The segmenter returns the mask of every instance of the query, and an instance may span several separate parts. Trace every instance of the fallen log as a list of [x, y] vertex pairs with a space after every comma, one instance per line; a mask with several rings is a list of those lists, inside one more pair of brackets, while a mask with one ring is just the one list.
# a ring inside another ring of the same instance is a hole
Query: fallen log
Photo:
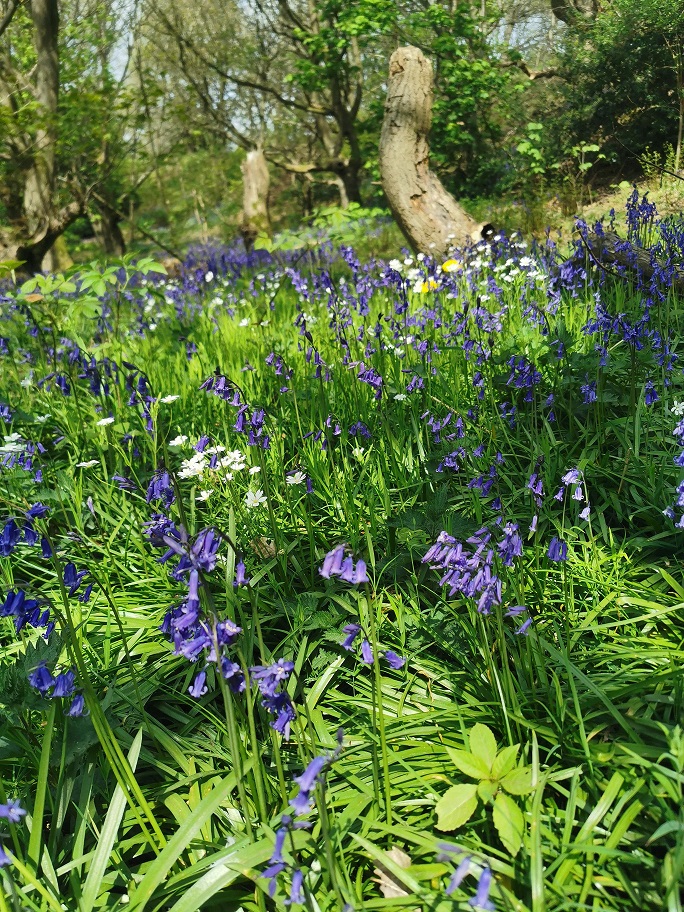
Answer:
[[[665, 263], [658, 259], [651, 248], [643, 248], [626, 239], [622, 238], [615, 232], [610, 231], [600, 234], [593, 232], [581, 236], [583, 247], [587, 257], [597, 266], [623, 279], [629, 276], [641, 276], [650, 280], [656, 272], [667, 268]], [[680, 291], [684, 291], [684, 268], [677, 266], [672, 271], [671, 286]], [[622, 273], [616, 271], [611, 267], [621, 267], [626, 271]]]

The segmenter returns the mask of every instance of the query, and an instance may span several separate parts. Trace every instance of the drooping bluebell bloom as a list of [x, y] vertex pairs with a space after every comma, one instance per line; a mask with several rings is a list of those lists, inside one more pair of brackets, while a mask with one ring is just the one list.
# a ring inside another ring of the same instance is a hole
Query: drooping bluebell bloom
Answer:
[[86, 714], [83, 694], [77, 694], [73, 699], [69, 709], [66, 714], [71, 717], [79, 717]]
[[243, 560], [239, 559], [236, 564], [235, 569], [235, 577], [233, 584], [235, 587], [245, 585], [249, 585], [250, 582], [250, 578], [246, 576], [246, 568]]
[[583, 396], [583, 400], [586, 405], [597, 401], [596, 387], [597, 387], [596, 381], [588, 381], [588, 378], [585, 383], [579, 388]]
[[21, 530], [13, 518], [6, 522], [0, 535], [0, 557], [9, 557], [13, 552], [21, 538]]
[[198, 698], [206, 694], [208, 689], [205, 683], [206, 681], [206, 671], [203, 670], [197, 674], [192, 684], [188, 689], [188, 691], [193, 698]]
[[284, 901], [285, 905], [303, 904], [305, 900], [302, 889], [303, 885], [303, 872], [299, 869], [295, 869], [292, 876], [292, 880], [290, 897]]
[[266, 697], [262, 703], [262, 706], [276, 717], [270, 724], [273, 729], [282, 735], [285, 740], [289, 740], [290, 732], [290, 727], [296, 716], [295, 709], [289, 696], [286, 691], [281, 691], [270, 697]]
[[158, 500], [162, 500], [167, 509], [175, 500], [175, 493], [168, 471], [159, 468], [153, 475], [148, 486], [146, 494], [146, 499], [147, 503]]
[[452, 895], [460, 885], [470, 869], [471, 860], [471, 856], [465, 855], [451, 876], [449, 882], [445, 891], [446, 895]]
[[360, 625], [356, 624], [348, 624], [343, 629], [346, 636], [341, 645], [345, 650], [350, 651], [352, 648], [355, 641], [362, 629]]
[[220, 663], [222, 677], [227, 681], [232, 692], [236, 693], [240, 693], [246, 690], [246, 685], [245, 678], [240, 665], [230, 660], [227, 656], [223, 656]]
[[69, 587], [69, 596], [73, 597], [78, 590], [84, 577], [86, 576], [88, 571], [84, 569], [84, 570], [77, 571], [73, 562], [68, 562], [64, 568], [63, 581], [65, 586]]
[[73, 670], [67, 670], [69, 671], [57, 675], [54, 680], [54, 689], [52, 695], [54, 697], [70, 697], [74, 693], [75, 687], [75, 674]]
[[308, 813], [313, 803], [313, 793], [323, 774], [330, 762], [330, 757], [326, 755], [322, 755], [314, 758], [308, 765], [302, 774], [294, 778], [299, 787], [298, 793], [289, 803], [297, 815], [302, 815]]
[[28, 680], [32, 687], [36, 688], [40, 692], [42, 696], [46, 696], [55, 682], [47, 667], [45, 662], [41, 662], [28, 676]]
[[467, 902], [476, 910], [485, 910], [485, 912], [493, 912], [495, 906], [489, 898], [492, 876], [491, 868], [485, 866], [482, 871], [478, 883], [476, 894]]
[[385, 650], [384, 657], [388, 663], [393, 669], [398, 670], [402, 668], [405, 663], [405, 659], [397, 654], [392, 650]]
[[567, 543], [554, 535], [549, 545], [547, 556], [552, 560], [556, 562], [562, 562], [567, 560]]

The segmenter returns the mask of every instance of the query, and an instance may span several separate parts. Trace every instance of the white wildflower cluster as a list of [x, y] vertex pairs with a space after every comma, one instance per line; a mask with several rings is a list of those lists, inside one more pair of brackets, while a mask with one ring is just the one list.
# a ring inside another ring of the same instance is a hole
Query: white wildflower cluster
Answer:
[[[212, 473], [221, 477], [226, 481], [231, 481], [235, 473], [246, 469], [246, 456], [239, 450], [227, 451], [222, 444], [207, 448], [203, 453], [196, 453], [191, 457], [183, 461], [178, 474], [180, 478], [185, 479], [202, 476], [206, 473]], [[216, 456], [217, 460], [213, 469], [210, 463], [212, 456]]]
[[0, 455], [6, 455], [20, 453], [24, 450], [24, 445], [20, 434], [15, 432], [4, 436], [4, 445], [0, 447]]
[[684, 401], [675, 400], [673, 406], [671, 407], [671, 411], [675, 416], [680, 418], [684, 416]]

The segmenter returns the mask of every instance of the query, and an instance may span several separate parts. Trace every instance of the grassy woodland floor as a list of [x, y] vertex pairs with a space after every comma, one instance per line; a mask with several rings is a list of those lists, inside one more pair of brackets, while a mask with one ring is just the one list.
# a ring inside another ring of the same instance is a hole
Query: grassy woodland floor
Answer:
[[590, 268], [581, 258], [564, 263], [554, 245], [534, 249], [502, 238], [438, 264], [409, 257], [360, 263], [351, 247], [245, 256], [223, 248], [195, 251], [178, 280], [164, 277], [151, 262], [44, 279], [0, 294], [1, 535], [0, 798], [3, 889], [0, 910], [353, 910], [679, 910], [684, 854], [683, 620], [684, 384], [680, 354], [684, 309], [672, 286], [672, 264], [684, 260], [684, 225], [655, 222], [649, 206], [633, 198], [627, 210], [631, 236], [657, 248], [660, 266], [652, 280]]

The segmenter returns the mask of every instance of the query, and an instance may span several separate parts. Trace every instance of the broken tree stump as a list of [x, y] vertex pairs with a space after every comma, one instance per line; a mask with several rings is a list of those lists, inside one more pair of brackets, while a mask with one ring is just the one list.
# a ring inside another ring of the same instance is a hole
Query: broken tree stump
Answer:
[[437, 176], [429, 170], [429, 145], [427, 139], [431, 124], [433, 96], [433, 75], [431, 63], [418, 48], [409, 46], [395, 50], [390, 59], [387, 97], [379, 148], [379, 161], [383, 188], [394, 217], [413, 249], [436, 257], [445, 256], [451, 248], [483, 237], [493, 232], [492, 226], [476, 223], [446, 190]]
[[271, 227], [268, 206], [268, 198], [270, 179], [267, 162], [262, 148], [257, 148], [248, 152], [242, 164], [243, 186], [243, 208], [240, 227], [240, 231], [247, 250], [251, 251], [258, 236], [263, 235], [271, 236]]

